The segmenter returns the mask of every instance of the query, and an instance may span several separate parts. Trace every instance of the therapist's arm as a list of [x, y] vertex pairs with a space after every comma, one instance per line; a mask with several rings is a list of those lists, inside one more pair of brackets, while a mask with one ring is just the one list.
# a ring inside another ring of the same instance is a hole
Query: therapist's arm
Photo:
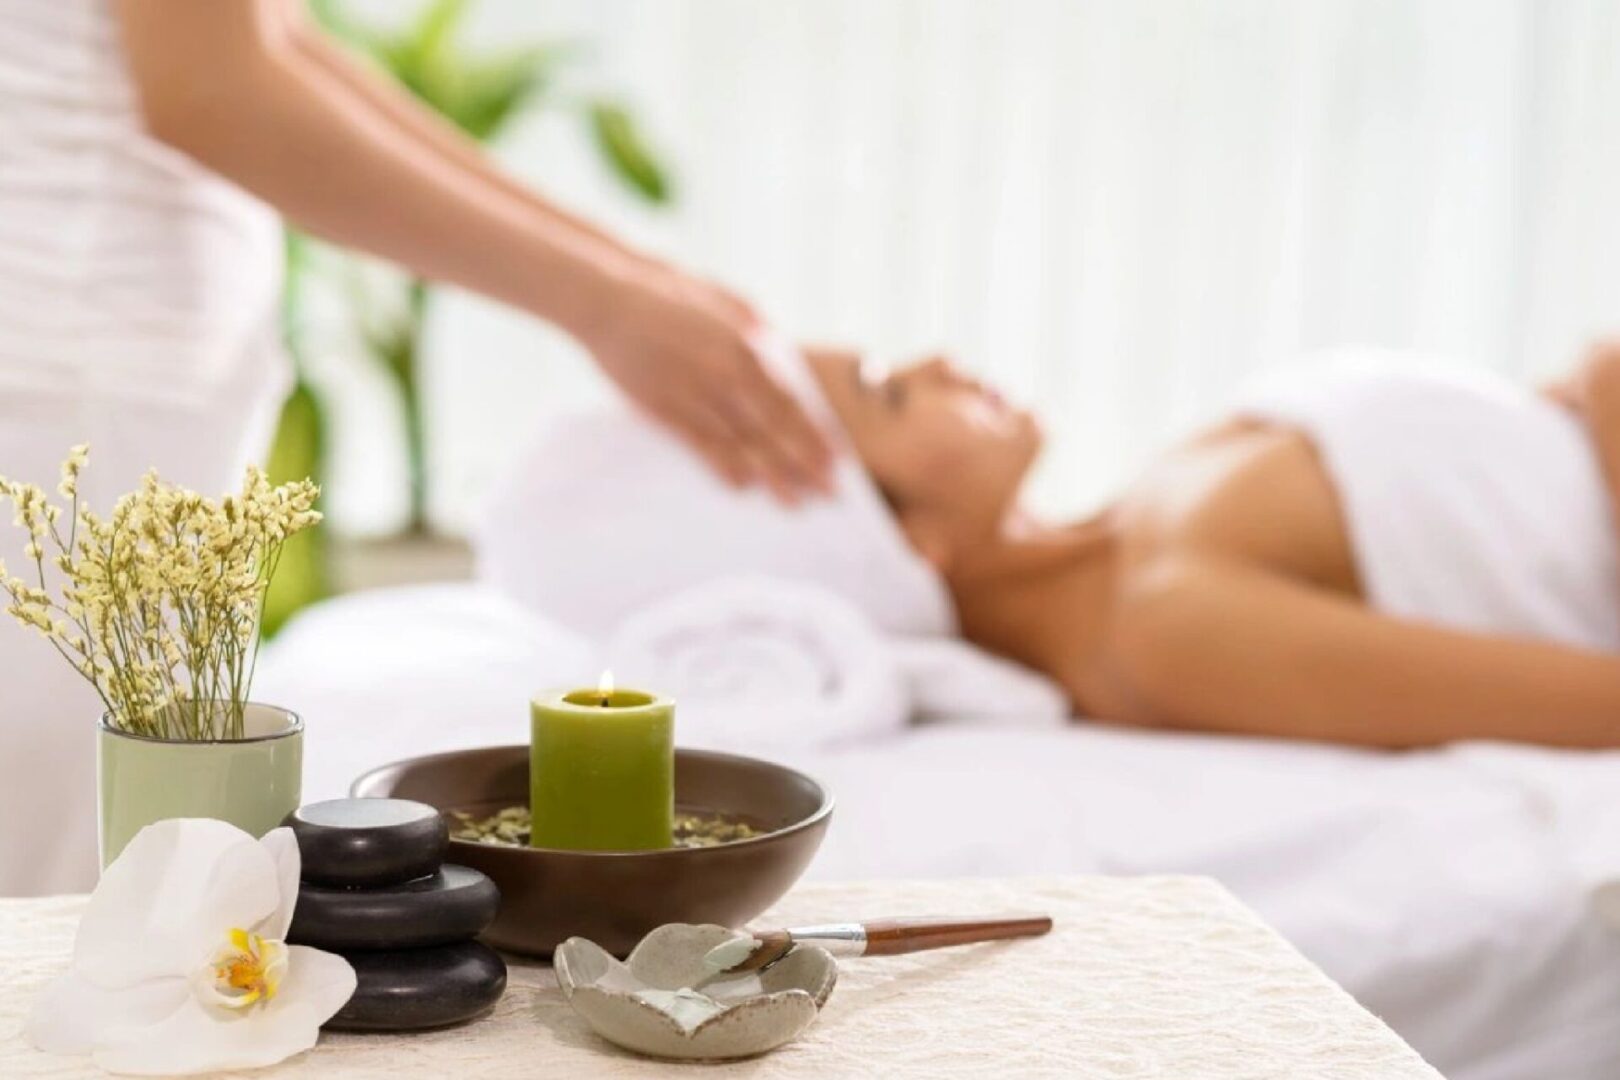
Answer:
[[632, 263], [656, 266], [656, 261], [618, 240], [615, 236], [547, 201], [503, 171], [491, 169], [481, 148], [445, 119], [399, 91], [391, 80], [362, 61], [357, 63], [345, 50], [335, 48], [324, 35], [310, 32], [307, 16], [298, 3], [281, 4], [279, 33], [310, 63], [368, 104], [406, 135], [421, 141], [460, 166], [474, 183], [487, 184], [491, 191], [515, 200], [530, 212], [542, 214]]
[[664, 266], [561, 211], [504, 177], [472, 146], [397, 89], [376, 79], [310, 27], [286, 0], [117, 0], [126, 52], [150, 132], [251, 192], [315, 235], [401, 263], [424, 276], [453, 283], [528, 311], [572, 333], [631, 398], [684, 437], [723, 474], [736, 481], [763, 480], [785, 496], [825, 481], [827, 446], [796, 402], [767, 374], [754, 341], [757, 325], [748, 307], [721, 290]]
[[[533, 190], [502, 171], [490, 169], [481, 148], [446, 120], [402, 93], [390, 80], [364, 63], [357, 63], [346, 51], [335, 48], [323, 35], [307, 32], [307, 22], [301, 8], [295, 3], [284, 10], [290, 38], [309, 60], [358, 95], [410, 135], [422, 139], [503, 194], [533, 212], [545, 214], [576, 233], [607, 246], [618, 255], [653, 272], [671, 272], [671, 268], [662, 261], [626, 245], [616, 237], [593, 224], [537, 196]], [[730, 308], [733, 315], [750, 323], [759, 318], [747, 301], [730, 290], [711, 281], [688, 278], [692, 287], [706, 291], [717, 303]]]

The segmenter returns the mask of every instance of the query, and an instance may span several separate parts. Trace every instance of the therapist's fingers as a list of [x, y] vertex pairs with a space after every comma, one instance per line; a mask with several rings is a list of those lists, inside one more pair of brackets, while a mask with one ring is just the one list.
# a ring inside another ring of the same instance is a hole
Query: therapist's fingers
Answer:
[[698, 397], [671, 395], [645, 403], [649, 411], [707, 463], [731, 487], [743, 487], [755, 481], [758, 472], [750, 465], [746, 450], [715, 410]]
[[677, 429], [677, 433], [708, 465], [728, 485], [734, 488], [746, 487], [754, 481], [755, 475], [744, 454], [734, 441], [690, 431]]
[[[691, 376], [682, 388], [669, 390], [685, 398], [677, 405], [683, 424], [708, 436], [712, 451], [725, 452], [730, 460], [742, 459], [749, 482], [762, 482], [781, 503], [795, 506], [805, 494], [815, 490], [830, 491], [830, 451], [799, 405], [767, 371], [764, 360], [750, 336], [738, 335], [722, 351], [709, 353], [702, 362], [691, 364]], [[717, 449], [715, 439], [731, 444]]]
[[602, 369], [630, 398], [676, 432], [727, 479], [744, 483], [763, 482], [786, 503], [815, 488], [830, 490], [831, 451], [802, 408], [768, 372], [756, 314], [736, 296], [685, 277], [655, 276], [626, 283], [614, 318], [584, 329], [582, 338]]
[[802, 404], [785, 390], [757, 358], [753, 358], [738, 373], [728, 412], [734, 424], [774, 475], [799, 488], [811, 487], [824, 492], [831, 491], [832, 451], [825, 434], [812, 422]]
[[736, 319], [744, 326], [751, 329], [761, 326], [763, 321], [755, 307], [746, 299], [722, 285], [712, 281], [705, 284], [711, 295]]
[[733, 439], [746, 457], [752, 472], [772, 493], [778, 500], [788, 505], [796, 505], [803, 495], [822, 486], [820, 482], [802, 463], [787, 452], [774, 440], [759, 414], [749, 410], [747, 406], [733, 398], [724, 403], [724, 411]]
[[759, 430], [744, 420], [732, 393], [704, 393], [700, 387], [693, 387], [686, 394], [677, 396], [669, 402], [671, 422], [688, 442], [728, 481], [739, 487], [760, 483], [784, 506], [797, 506], [809, 483], [795, 464], [781, 456], [759, 437]]
[[798, 505], [810, 483], [796, 464], [782, 456], [759, 438], [759, 431], [744, 420], [731, 396], [693, 398], [688, 406], [693, 416], [701, 416], [702, 429], [711, 443], [711, 452], [724, 455], [729, 465], [739, 470], [744, 484], [761, 483], [782, 504], [789, 507]]

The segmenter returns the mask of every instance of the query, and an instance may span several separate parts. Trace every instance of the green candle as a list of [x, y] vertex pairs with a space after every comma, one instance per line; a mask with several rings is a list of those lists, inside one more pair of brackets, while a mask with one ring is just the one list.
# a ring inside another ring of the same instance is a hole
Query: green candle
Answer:
[[531, 844], [536, 847], [579, 850], [620, 851], [657, 849], [671, 847], [673, 822], [673, 700], [633, 690], [614, 690], [608, 675], [599, 689], [544, 694], [531, 702]]

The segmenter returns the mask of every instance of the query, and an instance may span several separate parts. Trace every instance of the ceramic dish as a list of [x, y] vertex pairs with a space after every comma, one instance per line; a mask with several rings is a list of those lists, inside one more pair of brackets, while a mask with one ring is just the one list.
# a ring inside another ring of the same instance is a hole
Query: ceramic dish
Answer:
[[[675, 798], [680, 811], [738, 816], [769, 830], [765, 835], [710, 847], [637, 852], [576, 852], [452, 840], [447, 861], [477, 868], [494, 880], [503, 898], [498, 916], [482, 939], [496, 948], [546, 958], [566, 937], [587, 937], [615, 956], [625, 956], [645, 934], [666, 923], [708, 923], [737, 928], [761, 914], [795, 883], [820, 846], [832, 812], [832, 799], [817, 782], [797, 771], [758, 759], [703, 751], [676, 750]], [[367, 772], [351, 786], [354, 796], [414, 799], [446, 811], [460, 810], [482, 815], [527, 802], [529, 775], [527, 746], [507, 746], [452, 752], [398, 762]]]
[[619, 962], [592, 941], [574, 937], [559, 945], [553, 958], [557, 980], [574, 1010], [603, 1038], [639, 1053], [664, 1058], [719, 1060], [752, 1056], [772, 1050], [798, 1037], [813, 1023], [836, 983], [836, 964], [830, 955], [814, 946], [801, 946], [759, 974], [715, 977], [702, 961], [710, 949], [733, 936], [733, 932], [721, 926], [676, 924], [657, 928], [636, 946], [626, 962]]

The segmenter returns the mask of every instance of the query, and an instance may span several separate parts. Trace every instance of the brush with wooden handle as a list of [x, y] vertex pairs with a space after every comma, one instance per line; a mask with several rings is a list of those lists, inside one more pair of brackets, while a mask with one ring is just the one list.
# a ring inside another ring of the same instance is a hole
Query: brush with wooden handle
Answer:
[[1045, 916], [1015, 916], [992, 919], [916, 918], [828, 924], [781, 930], [745, 931], [709, 951], [703, 962], [715, 974], [737, 974], [760, 971], [783, 958], [798, 944], [815, 944], [835, 956], [846, 957], [894, 955], [975, 943], [1044, 935], [1052, 929], [1052, 920]]

